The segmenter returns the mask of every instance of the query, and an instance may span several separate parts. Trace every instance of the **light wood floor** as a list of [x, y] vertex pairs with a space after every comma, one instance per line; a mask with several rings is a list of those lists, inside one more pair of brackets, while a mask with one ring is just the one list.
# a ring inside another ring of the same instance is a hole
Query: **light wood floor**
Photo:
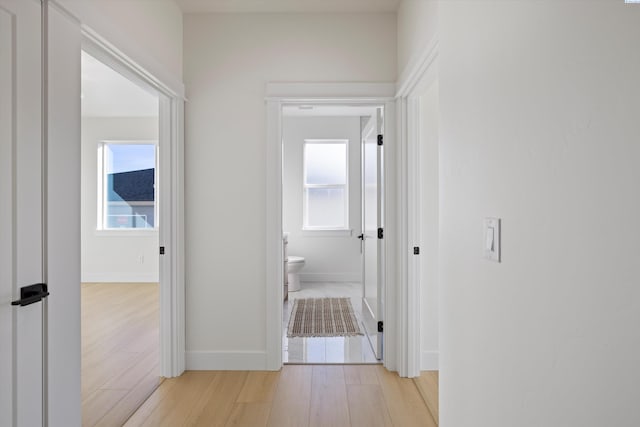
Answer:
[[188, 371], [179, 378], [167, 379], [160, 386], [128, 421], [125, 426], [241, 426], [254, 427], [265, 426], [288, 427], [323, 426], [341, 427], [352, 426], [371, 427], [375, 426], [430, 427], [437, 426], [413, 379], [401, 378], [378, 365], [285, 365], [280, 372], [240, 371]]
[[433, 417], [437, 425], [439, 422], [439, 371], [422, 371], [420, 377], [413, 379], [417, 387]]
[[110, 283], [106, 284], [81, 284], [82, 306], [82, 426], [122, 426], [130, 416], [159, 385], [159, 299], [158, 284], [126, 283]]

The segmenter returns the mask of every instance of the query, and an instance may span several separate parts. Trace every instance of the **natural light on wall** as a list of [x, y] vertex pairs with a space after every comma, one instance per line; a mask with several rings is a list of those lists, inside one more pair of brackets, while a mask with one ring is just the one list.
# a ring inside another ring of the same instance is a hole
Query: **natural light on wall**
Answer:
[[347, 140], [304, 140], [304, 166], [303, 229], [308, 230], [335, 230], [348, 229], [348, 171]]

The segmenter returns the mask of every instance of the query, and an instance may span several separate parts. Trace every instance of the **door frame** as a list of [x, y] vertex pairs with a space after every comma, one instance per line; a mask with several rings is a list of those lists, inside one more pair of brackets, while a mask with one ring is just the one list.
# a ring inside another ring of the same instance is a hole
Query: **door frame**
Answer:
[[370, 104], [385, 105], [385, 162], [384, 166], [385, 232], [384, 244], [386, 256], [384, 261], [385, 299], [384, 317], [385, 321], [385, 343], [382, 363], [389, 370], [398, 371], [398, 346], [394, 345], [403, 334], [397, 318], [403, 314], [396, 303], [401, 286], [391, 286], [402, 282], [397, 280], [398, 264], [396, 259], [398, 239], [390, 236], [398, 236], [396, 195], [398, 183], [396, 176], [398, 168], [396, 150], [396, 120], [395, 83], [266, 83], [266, 109], [267, 131], [265, 160], [266, 164], [266, 271], [266, 348], [265, 369], [278, 371], [283, 365], [282, 354], [283, 281], [282, 168], [282, 109], [283, 105], [311, 104], [356, 105]]
[[[386, 259], [384, 251], [384, 239], [376, 238], [376, 247], [378, 264], [376, 266], [376, 276], [378, 292], [376, 307], [371, 307], [367, 300], [366, 283], [367, 272], [366, 263], [367, 250], [366, 245], [367, 238], [366, 227], [366, 186], [365, 182], [366, 170], [365, 149], [367, 137], [372, 136], [375, 140], [378, 134], [382, 134], [384, 139], [384, 123], [380, 124], [380, 120], [384, 121], [385, 114], [382, 118], [376, 107], [375, 125], [369, 128], [369, 123], [363, 128], [360, 139], [361, 187], [361, 227], [360, 231], [363, 238], [361, 242], [362, 252], [362, 300], [363, 310], [367, 313], [363, 313], [363, 324], [367, 338], [374, 349], [376, 358], [383, 357], [384, 345], [384, 332], [379, 332], [376, 324], [370, 324], [368, 329], [369, 318], [384, 322], [384, 311], [380, 308], [384, 306], [384, 298], [380, 294], [380, 288], [384, 289], [384, 260]], [[377, 193], [380, 200], [376, 208], [377, 223], [375, 228], [385, 228], [384, 211], [379, 211], [380, 204], [384, 209], [384, 171], [380, 167], [380, 161], [384, 167], [384, 142], [381, 146], [376, 146], [376, 167], [377, 175], [376, 179]], [[375, 346], [370, 337], [375, 334], [376, 338]]]
[[401, 183], [400, 200], [401, 247], [405, 248], [400, 254], [404, 284], [401, 305], [406, 314], [403, 319], [408, 323], [402, 327], [406, 334], [401, 350], [406, 352], [401, 359], [405, 364], [401, 369], [410, 377], [416, 377], [420, 375], [421, 366], [427, 366], [431, 370], [437, 370], [439, 366], [439, 354], [431, 355], [431, 360], [425, 361], [421, 351], [421, 279], [421, 264], [419, 256], [414, 256], [413, 247], [421, 248], [421, 229], [422, 213], [421, 204], [420, 133], [421, 119], [420, 96], [423, 90], [438, 79], [438, 39], [436, 38], [413, 59], [399, 80], [396, 96], [398, 104], [398, 136], [400, 148], [400, 179]]
[[[171, 196], [168, 213], [161, 213], [169, 219], [159, 241], [170, 249], [161, 266], [168, 288], [162, 297], [161, 335], [165, 337], [161, 351], [163, 376], [178, 376], [185, 370], [184, 232], [184, 166], [183, 146], [184, 124], [184, 86], [154, 62], [149, 60], [147, 53], [133, 44], [126, 46], [129, 56], [90, 29], [83, 20], [58, 0], [28, 0], [41, 2], [43, 9], [43, 142], [45, 150], [42, 168], [46, 178], [45, 190], [52, 190], [54, 203], [48, 204], [45, 214], [49, 227], [45, 223], [47, 269], [45, 278], [50, 286], [51, 295], [43, 307], [46, 312], [45, 327], [48, 334], [45, 338], [44, 418], [43, 425], [80, 425], [81, 409], [80, 260], [80, 52], [85, 43], [92, 42], [118, 63], [140, 76], [167, 95], [170, 100], [168, 106], [170, 125], [161, 132], [169, 135], [171, 151], [169, 165]], [[107, 32], [115, 39], [117, 27]], [[137, 64], [144, 60], [145, 69]], [[53, 188], [69, 190], [53, 192]], [[76, 206], [77, 210], [69, 210], [69, 206]], [[44, 194], [47, 200], [52, 194]]]
[[164, 377], [173, 377], [181, 375], [185, 369], [185, 302], [184, 269], [184, 159], [183, 152], [184, 100], [183, 95], [162, 82], [88, 27], [81, 26], [82, 37], [81, 48], [88, 53], [134, 82], [139, 82], [156, 90], [160, 94], [159, 110], [160, 127], [158, 147], [161, 152], [170, 154], [160, 156], [158, 180], [163, 183], [158, 190], [159, 205], [158, 209], [160, 220], [158, 229], [159, 239], [159, 246], [167, 248], [164, 255], [159, 255], [160, 309], [160, 375]]

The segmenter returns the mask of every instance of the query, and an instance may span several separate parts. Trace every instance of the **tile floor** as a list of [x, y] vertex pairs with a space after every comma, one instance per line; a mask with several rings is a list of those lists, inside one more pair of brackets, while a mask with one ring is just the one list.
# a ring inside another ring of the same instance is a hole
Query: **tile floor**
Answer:
[[364, 333], [361, 296], [362, 288], [360, 283], [329, 283], [302, 282], [300, 291], [289, 293], [289, 298], [284, 303], [283, 336], [283, 363], [317, 363], [338, 364], [361, 363], [381, 363], [375, 357], [371, 344], [366, 335], [351, 337], [325, 337], [303, 338], [287, 338], [287, 329], [294, 299], [301, 298], [342, 297], [349, 297]]

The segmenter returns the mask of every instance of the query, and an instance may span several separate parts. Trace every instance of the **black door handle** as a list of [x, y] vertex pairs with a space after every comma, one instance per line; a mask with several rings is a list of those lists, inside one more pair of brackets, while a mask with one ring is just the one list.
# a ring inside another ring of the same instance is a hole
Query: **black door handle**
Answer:
[[356, 237], [360, 239], [360, 240], [364, 240], [364, 234], [361, 234]]
[[32, 304], [40, 301], [45, 298], [49, 295], [47, 288], [47, 284], [43, 283], [34, 284], [20, 288], [20, 299], [15, 301], [11, 301], [11, 305], [15, 305], [24, 306]]

